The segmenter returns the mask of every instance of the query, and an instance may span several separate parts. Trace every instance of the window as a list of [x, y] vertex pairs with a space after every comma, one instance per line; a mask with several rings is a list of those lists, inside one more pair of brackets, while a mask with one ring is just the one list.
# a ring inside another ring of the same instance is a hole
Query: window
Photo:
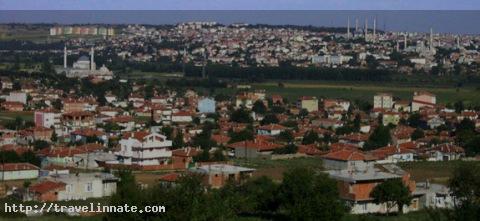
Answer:
[[92, 192], [93, 188], [92, 183], [89, 183], [85, 184], [85, 192]]
[[66, 192], [68, 193], [72, 192], [73, 188], [73, 184], [69, 184], [67, 185], [66, 186]]

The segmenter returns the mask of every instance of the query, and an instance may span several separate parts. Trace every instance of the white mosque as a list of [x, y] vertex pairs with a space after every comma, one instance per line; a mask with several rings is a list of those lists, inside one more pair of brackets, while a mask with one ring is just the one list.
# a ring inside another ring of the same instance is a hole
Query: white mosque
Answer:
[[74, 62], [72, 67], [67, 67], [67, 49], [68, 48], [64, 47], [64, 64], [63, 68], [57, 69], [57, 73], [65, 73], [66, 76], [70, 78], [82, 78], [91, 77], [104, 80], [109, 80], [113, 78], [113, 72], [111, 71], [104, 65], [99, 69], [96, 69], [96, 65], [94, 61], [94, 50], [92, 46], [90, 54], [90, 61], [87, 56], [82, 56], [75, 62]]

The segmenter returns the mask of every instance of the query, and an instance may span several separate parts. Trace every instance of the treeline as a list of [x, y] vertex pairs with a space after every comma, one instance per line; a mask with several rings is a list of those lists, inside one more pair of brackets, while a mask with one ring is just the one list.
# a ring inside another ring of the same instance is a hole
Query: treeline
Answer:
[[[210, 64], [206, 66], [206, 73], [208, 77], [223, 78], [232, 78], [247, 79], [255, 81], [260, 81], [268, 79], [295, 80], [318, 80], [341, 81], [391, 81], [395, 72], [387, 70], [367, 69], [328, 68], [314, 67], [297, 67], [288, 65], [277, 67], [240, 67], [216, 64]], [[193, 77], [198, 77], [202, 76], [202, 67], [187, 65], [185, 72], [186, 76]]]
[[63, 48], [65, 43], [62, 41], [47, 43], [38, 44], [31, 41], [13, 40], [9, 40], [11, 41], [0, 41], [0, 50], [32, 50], [36, 51], [55, 50], [63, 50]]
[[135, 206], [142, 208], [147, 205], [165, 205], [165, 213], [109, 213], [105, 214], [104, 220], [226, 220], [236, 220], [241, 217], [262, 218], [269, 220], [340, 220], [349, 211], [346, 205], [338, 196], [336, 182], [323, 173], [317, 173], [311, 169], [303, 168], [294, 168], [284, 173], [283, 181], [279, 184], [266, 177], [251, 179], [243, 183], [229, 182], [223, 187], [219, 189], [212, 189], [203, 185], [202, 176], [191, 174], [181, 176], [175, 184], [161, 183], [146, 189], [142, 189], [136, 184], [135, 178], [130, 171], [120, 171], [120, 182], [117, 187], [117, 192], [111, 199], [110, 205], [122, 206], [126, 204], [130, 206]]

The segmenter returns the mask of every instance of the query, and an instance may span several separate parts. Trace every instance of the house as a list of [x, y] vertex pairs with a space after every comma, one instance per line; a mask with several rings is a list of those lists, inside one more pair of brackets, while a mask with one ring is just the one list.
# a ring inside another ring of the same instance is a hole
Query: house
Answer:
[[215, 100], [212, 98], [207, 98], [209, 97], [198, 100], [198, 104], [197, 108], [199, 112], [200, 113], [214, 113], [215, 111]]
[[38, 183], [36, 183], [32, 185], [28, 188], [28, 192], [22, 197], [24, 201], [35, 200], [33, 201], [48, 202], [59, 201], [58, 194], [61, 191], [65, 191], [66, 184], [62, 182], [56, 181], [46, 180]]
[[50, 128], [54, 127], [57, 134], [61, 134], [62, 130], [61, 129], [61, 123], [62, 115], [59, 110], [49, 109], [45, 109], [41, 110], [36, 110], [34, 113], [34, 118], [35, 126], [38, 127]]
[[420, 92], [414, 92], [413, 98], [412, 105], [411, 107], [412, 111], [417, 111], [421, 108], [425, 107], [429, 107], [431, 108], [435, 107], [436, 103], [436, 96], [433, 94], [428, 92], [422, 91]]
[[1, 104], [2, 108], [8, 111], [17, 112], [19, 112], [24, 110], [24, 104], [23, 104], [20, 102], [8, 101], [6, 101]]
[[118, 179], [113, 174], [107, 173], [77, 173], [75, 174], [61, 175], [54, 177], [56, 181], [62, 182], [66, 184], [65, 190], [58, 193], [58, 200], [84, 200], [90, 198], [98, 198], [107, 197], [113, 195], [116, 191]]
[[167, 166], [172, 156], [172, 151], [169, 149], [172, 145], [172, 141], [166, 139], [166, 136], [156, 133], [152, 133], [144, 131], [138, 131], [136, 132], [128, 132], [124, 134], [122, 139], [119, 142], [121, 147], [120, 151], [114, 152], [118, 159], [114, 161], [107, 161], [106, 163], [113, 166], [117, 165], [120, 166], [132, 166], [135, 168], [161, 168]]
[[63, 134], [68, 134], [73, 131], [85, 128], [95, 128], [95, 123], [94, 116], [92, 113], [83, 111], [81, 112], [74, 112], [64, 113], [62, 116]]
[[203, 177], [203, 182], [207, 185], [213, 188], [220, 188], [229, 182], [241, 183], [252, 176], [255, 169], [225, 164], [210, 164], [208, 165], [203, 165], [199, 167], [190, 169], [190, 173], [191, 172], [202, 175]]
[[74, 174], [57, 174], [44, 178], [38, 183], [32, 185], [22, 198], [26, 201], [31, 200], [36, 200], [44, 202], [51, 201], [78, 200], [85, 200], [91, 198], [99, 198], [111, 196], [116, 192], [117, 186], [118, 178], [109, 173], [78, 173]]
[[299, 97], [301, 98], [297, 101], [297, 107], [300, 109], [305, 109], [309, 112], [319, 111], [318, 110], [318, 105], [319, 107], [318, 100], [316, 97], [304, 96], [303, 97]]
[[39, 174], [39, 167], [29, 163], [7, 163], [3, 164], [0, 164], [0, 179], [3, 180], [17, 180], [34, 179], [38, 178]]
[[369, 152], [371, 154], [377, 158], [377, 163], [382, 164], [388, 163], [409, 162], [414, 161], [414, 151], [410, 149], [405, 148], [400, 145], [394, 145], [396, 146], [391, 145], [373, 150]]
[[[387, 180], [396, 179], [401, 179], [405, 185], [409, 188], [411, 192], [415, 192], [415, 182], [410, 179], [410, 175], [400, 169], [390, 170], [387, 167], [382, 170], [374, 167], [374, 157], [364, 153], [352, 150], [342, 150], [330, 153], [324, 156], [324, 167], [330, 169], [325, 172], [337, 182], [338, 191], [341, 199], [345, 200], [351, 209], [350, 212], [354, 214], [381, 213], [387, 212], [386, 204], [376, 204], [370, 195], [374, 188]], [[414, 210], [418, 210], [419, 206], [418, 198], [414, 198], [409, 206], [404, 206], [403, 210], [406, 212]], [[398, 207], [392, 210], [398, 210]]]
[[392, 94], [388, 93], [381, 93], [374, 95], [374, 99], [373, 104], [374, 102], [373, 108], [391, 109], [393, 106], [394, 105], [393, 98]]
[[339, 140], [340, 143], [350, 144], [355, 146], [359, 148], [362, 148], [367, 140], [368, 140], [369, 136], [368, 134], [356, 133], [352, 133], [340, 137]]
[[320, 119], [312, 120], [312, 125], [318, 127], [327, 128], [331, 128], [335, 129], [343, 126], [343, 122], [339, 120], [335, 119], [329, 119], [324, 118]]
[[430, 161], [443, 161], [458, 160], [465, 156], [465, 150], [461, 147], [451, 144], [446, 143], [444, 144], [436, 145], [426, 151], [427, 153], [427, 160]]
[[180, 112], [173, 113], [171, 119], [172, 122], [182, 123], [186, 123], [194, 121], [193, 120], [192, 115], [190, 112], [182, 111], [178, 111]]
[[260, 135], [265, 135], [274, 136], [278, 135], [282, 132], [286, 130], [286, 127], [283, 126], [278, 124], [268, 124], [270, 125], [266, 125], [260, 126], [257, 130], [257, 134]]
[[6, 98], [6, 102], [17, 102], [23, 104], [27, 104], [27, 94], [24, 92], [10, 92], [8, 96]]
[[251, 158], [270, 157], [273, 151], [274, 150], [283, 146], [278, 144], [273, 143], [260, 139], [255, 139], [253, 140], [242, 141], [235, 143], [229, 144], [227, 147], [234, 149], [234, 156], [237, 158]]
[[400, 113], [396, 112], [386, 111], [388, 112], [383, 113], [382, 118], [382, 124], [386, 126], [390, 124], [395, 125], [397, 125], [399, 122], [401, 118]]
[[427, 182], [417, 183], [416, 188], [414, 195], [420, 195], [419, 201], [420, 209], [430, 208], [433, 209], [450, 209], [454, 208], [455, 204], [455, 198], [448, 187], [444, 185], [440, 184], [430, 183], [428, 180]]
[[357, 150], [344, 148], [336, 151], [331, 152], [322, 156], [324, 169], [333, 170], [351, 170], [358, 171], [363, 170], [373, 169], [374, 164], [373, 163], [377, 158], [370, 154], [362, 152]]
[[77, 158], [78, 155], [87, 154], [91, 154], [100, 151], [104, 147], [100, 144], [91, 143], [80, 146], [74, 147], [63, 147], [45, 148], [39, 151], [38, 154], [43, 157], [43, 164], [50, 165], [54, 165], [68, 167], [79, 167], [83, 160]]

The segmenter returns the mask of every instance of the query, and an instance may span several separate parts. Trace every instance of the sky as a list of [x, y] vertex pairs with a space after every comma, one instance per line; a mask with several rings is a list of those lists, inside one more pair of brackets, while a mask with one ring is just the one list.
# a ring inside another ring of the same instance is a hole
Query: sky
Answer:
[[480, 10], [480, 0], [0, 0], [0, 10]]

